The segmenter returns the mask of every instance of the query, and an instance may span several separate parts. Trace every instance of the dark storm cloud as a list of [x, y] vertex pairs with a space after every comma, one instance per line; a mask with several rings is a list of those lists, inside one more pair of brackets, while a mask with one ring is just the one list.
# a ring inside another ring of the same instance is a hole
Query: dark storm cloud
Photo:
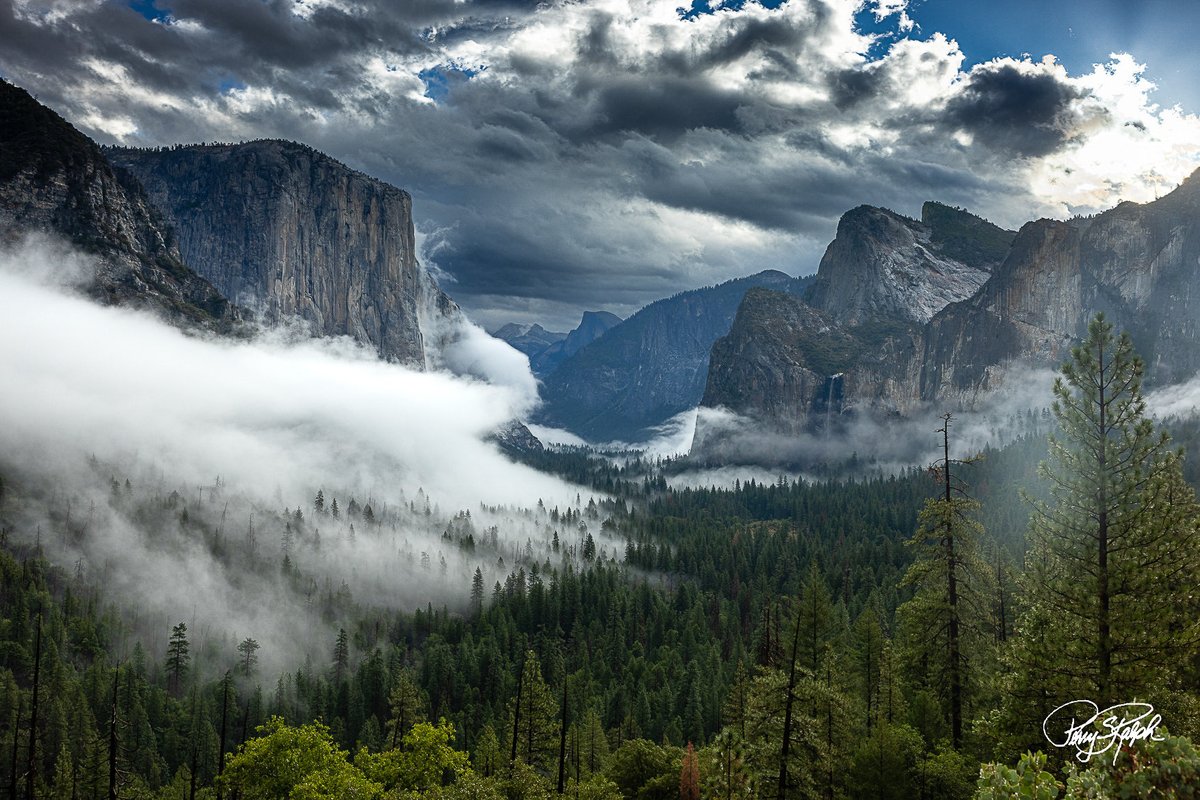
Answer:
[[755, 50], [771, 54], [772, 60], [779, 62], [786, 62], [802, 54], [803, 46], [814, 33], [813, 28], [801, 29], [798, 25], [783, 23], [777, 20], [749, 19], [730, 24], [727, 37], [716, 43], [692, 64], [692, 68], [706, 69], [723, 66], [745, 57]]
[[879, 87], [877, 79], [868, 68], [856, 68], [836, 71], [830, 77], [830, 88], [834, 105], [840, 110], [845, 110], [853, 107], [860, 103], [875, 98], [879, 91]]
[[969, 81], [962, 93], [947, 105], [947, 122], [970, 133], [980, 142], [999, 151], [1021, 156], [1042, 156], [1061, 148], [1071, 137], [1069, 104], [1083, 96], [1081, 91], [1063, 82], [1051, 73], [1023, 70], [1011, 64], [1004, 64], [991, 68], [978, 68], [971, 73]]
[[[752, 1], [682, 21], [672, 3], [655, 0], [543, 3], [532, 0], [327, 0], [299, 5], [288, 0], [159, 0], [167, 22], [149, 21], [120, 2], [70, 2], [49, 6], [0, 0], [0, 70], [99, 140], [145, 145], [274, 137], [300, 140], [411, 192], [425, 260], [447, 276], [448, 291], [491, 328], [504, 321], [504, 307], [557, 330], [575, 325], [583, 308], [627, 313], [663, 295], [768, 268], [800, 273], [813, 270], [843, 211], [867, 202], [914, 215], [925, 198], [972, 207], [1009, 226], [1053, 210], [1029, 194], [1029, 171], [1012, 168], [1013, 155], [1027, 165], [1076, 137], [1084, 92], [1060, 68], [1005, 60], [962, 71], [963, 56], [947, 38], [896, 35], [881, 49], [854, 31], [850, 6], [822, 0], [792, 0], [771, 11]], [[1152, 129], [1148, 118], [1123, 121], [1126, 130]]]
[[593, 128], [585, 133], [592, 135], [603, 135], [617, 132], [645, 134], [670, 140], [688, 131], [703, 128], [739, 132], [742, 127], [736, 112], [742, 101], [738, 94], [719, 89], [702, 79], [667, 77], [651, 83], [638, 78], [623, 79], [598, 90], [599, 117]]

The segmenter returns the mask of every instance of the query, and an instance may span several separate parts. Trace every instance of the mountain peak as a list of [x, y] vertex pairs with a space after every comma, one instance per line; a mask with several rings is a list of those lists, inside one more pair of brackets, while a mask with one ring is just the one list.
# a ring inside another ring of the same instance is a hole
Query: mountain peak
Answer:
[[876, 320], [922, 324], [947, 305], [968, 298], [986, 282], [993, 259], [995, 226], [971, 215], [937, 204], [926, 204], [932, 224], [914, 220], [887, 209], [864, 205], [848, 211], [839, 222], [837, 236], [824, 253], [808, 302], [843, 324], [853, 326]]

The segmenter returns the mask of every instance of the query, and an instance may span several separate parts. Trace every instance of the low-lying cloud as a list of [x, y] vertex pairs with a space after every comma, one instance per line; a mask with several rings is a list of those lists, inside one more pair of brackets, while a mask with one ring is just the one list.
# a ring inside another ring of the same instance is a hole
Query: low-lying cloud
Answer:
[[[164, 642], [169, 624], [195, 618], [214, 638], [251, 636], [263, 643], [263, 664], [278, 666], [308, 650], [325, 650], [340, 585], [356, 603], [410, 609], [431, 603], [463, 609], [474, 570], [481, 567], [489, 588], [519, 564], [561, 557], [549, 549], [556, 531], [564, 548], [577, 547], [585, 532], [561, 526], [539, 508], [572, 507], [581, 489], [508, 460], [488, 437], [501, 425], [528, 412], [537, 395], [524, 357], [483, 334], [461, 331], [444, 360], [496, 383], [439, 372], [417, 372], [383, 361], [350, 340], [298, 340], [289, 333], [268, 332], [246, 341], [187, 334], [142, 312], [96, 305], [70, 288], [92, 271], [91, 261], [54, 242], [30, 240], [0, 252], [0, 364], [4, 364], [4, 387], [0, 394], [0, 472], [23, 500], [4, 509], [20, 541], [39, 539], [53, 559], [104, 582], [110, 598], [134, 605], [149, 635]], [[324, 514], [313, 509], [318, 489], [327, 497]]]

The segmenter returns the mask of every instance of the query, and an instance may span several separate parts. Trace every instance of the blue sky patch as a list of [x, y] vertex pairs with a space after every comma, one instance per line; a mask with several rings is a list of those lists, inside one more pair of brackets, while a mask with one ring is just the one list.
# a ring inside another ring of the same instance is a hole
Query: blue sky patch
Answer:
[[906, 35], [899, 29], [900, 21], [899, 15], [891, 15], [881, 20], [877, 19], [872, 5], [860, 9], [855, 16], [855, 29], [860, 33], [873, 36], [874, 39], [866, 54], [869, 61], [876, 61], [884, 57], [894, 42]]
[[127, 6], [146, 19], [151, 21], [162, 22], [168, 21], [171, 17], [169, 9], [161, 9], [156, 6], [156, 0], [130, 0]]
[[[677, 9], [681, 19], [691, 20], [703, 15], [712, 14], [721, 9], [740, 10], [747, 4], [747, 0], [729, 0], [723, 3], [718, 0], [691, 0], [690, 6], [682, 6]], [[759, 0], [758, 4], [769, 9], [779, 8], [787, 0]]]
[[477, 75], [482, 70], [456, 66], [452, 64], [444, 64], [421, 71], [418, 76], [426, 85], [425, 96], [433, 100], [437, 103], [442, 103], [449, 94], [454, 85], [463, 83]]

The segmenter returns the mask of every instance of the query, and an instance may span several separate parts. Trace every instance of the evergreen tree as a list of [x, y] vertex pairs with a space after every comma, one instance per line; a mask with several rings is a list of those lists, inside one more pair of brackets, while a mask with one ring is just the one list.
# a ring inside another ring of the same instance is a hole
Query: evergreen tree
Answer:
[[499, 773], [502, 763], [502, 753], [499, 740], [493, 727], [489, 724], [485, 726], [478, 739], [472, 761], [475, 770], [484, 777], [491, 777]]
[[425, 715], [426, 701], [421, 691], [415, 682], [410, 670], [403, 668], [399, 672], [395, 683], [389, 695], [388, 701], [391, 714], [389, 725], [391, 730], [390, 747], [396, 748], [402, 738], [414, 724], [424, 720]]
[[820, 656], [825, 650], [825, 646], [832, 634], [832, 600], [824, 577], [820, 572], [815, 562], [811, 562], [801, 593], [799, 609], [801, 636], [799, 640], [799, 664], [816, 676], [820, 671]]
[[259, 642], [252, 638], [246, 638], [236, 647], [239, 654], [239, 669], [242, 674], [247, 677], [253, 677], [257, 664], [257, 652], [260, 648]]
[[913, 598], [902, 606], [899, 613], [905, 620], [912, 650], [911, 656], [926, 666], [926, 683], [942, 688], [948, 710], [953, 747], [961, 748], [964, 717], [983, 662], [981, 633], [987, 628], [986, 581], [991, 577], [978, 554], [982, 527], [974, 517], [979, 507], [955, 482], [949, 450], [951, 414], [942, 416], [943, 457], [932, 467], [940, 482], [939, 496], [928, 500], [919, 515], [919, 528], [910, 541], [917, 554], [902, 583], [917, 587]]
[[514, 720], [512, 728], [514, 739], [510, 744], [518, 759], [545, 776], [549, 776], [558, 744], [557, 707], [551, 692], [542, 676], [539, 661], [535, 652], [529, 649], [526, 654], [516, 695], [510, 706], [510, 717]]
[[334, 675], [335, 683], [340, 684], [344, 678], [349, 665], [349, 649], [348, 636], [344, 628], [340, 628], [335, 643], [333, 663], [334, 663]]
[[477, 566], [472, 581], [472, 585], [470, 595], [470, 607], [474, 617], [482, 615], [484, 594], [484, 581], [481, 569]]
[[1127, 333], [1115, 337], [1112, 326], [1100, 314], [1089, 323], [1087, 339], [1073, 351], [1054, 387], [1053, 413], [1059, 428], [1049, 439], [1051, 456], [1038, 471], [1051, 490], [1049, 500], [1033, 502], [1024, 606], [1014, 655], [1025, 676], [1012, 687], [1040, 717], [1063, 701], [1085, 698], [1105, 706], [1158, 695], [1178, 682], [1196, 655], [1200, 634], [1197, 586], [1200, 582], [1199, 512], [1193, 490], [1182, 480], [1181, 453], [1168, 447], [1168, 437], [1148, 419], [1140, 386], [1144, 368]]
[[186, 677], [190, 661], [189, 646], [187, 635], [187, 625], [180, 621], [172, 630], [167, 649], [165, 666], [168, 678], [168, 690], [172, 695], [179, 697]]

